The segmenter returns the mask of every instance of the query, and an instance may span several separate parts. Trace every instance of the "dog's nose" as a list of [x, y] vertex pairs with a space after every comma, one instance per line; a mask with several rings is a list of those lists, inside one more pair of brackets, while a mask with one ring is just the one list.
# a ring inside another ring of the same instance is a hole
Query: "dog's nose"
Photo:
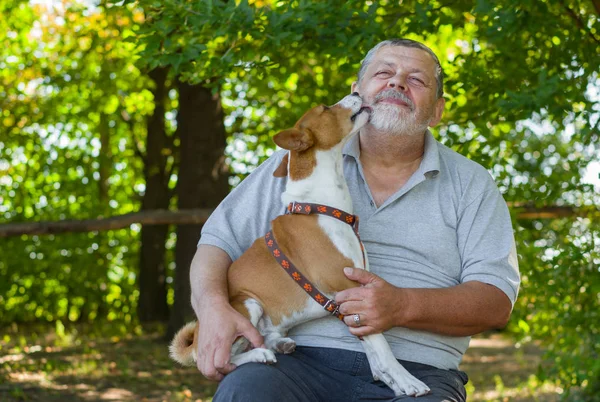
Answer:
[[358, 92], [354, 92], [350, 95], [355, 96], [360, 96]]

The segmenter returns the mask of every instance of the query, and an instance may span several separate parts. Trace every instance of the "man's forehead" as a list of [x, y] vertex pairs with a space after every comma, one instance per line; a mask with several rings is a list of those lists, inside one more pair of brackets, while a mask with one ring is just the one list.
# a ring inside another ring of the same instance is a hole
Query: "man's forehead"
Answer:
[[387, 65], [395, 68], [399, 63], [408, 65], [410, 67], [415, 70], [431, 71], [435, 71], [435, 62], [432, 56], [426, 51], [422, 49], [402, 46], [395, 46], [390, 45], [380, 48], [373, 57], [372, 65]]

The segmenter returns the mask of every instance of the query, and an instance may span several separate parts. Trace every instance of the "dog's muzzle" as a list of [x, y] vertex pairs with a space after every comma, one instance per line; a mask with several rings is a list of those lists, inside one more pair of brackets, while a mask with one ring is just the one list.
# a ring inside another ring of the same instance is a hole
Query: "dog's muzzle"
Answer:
[[355, 122], [354, 121], [358, 115], [359, 115], [364, 112], [370, 113], [369, 114], [369, 119], [372, 111], [371, 107], [367, 106], [362, 106], [359, 110], [358, 112], [351, 116], [351, 121]]

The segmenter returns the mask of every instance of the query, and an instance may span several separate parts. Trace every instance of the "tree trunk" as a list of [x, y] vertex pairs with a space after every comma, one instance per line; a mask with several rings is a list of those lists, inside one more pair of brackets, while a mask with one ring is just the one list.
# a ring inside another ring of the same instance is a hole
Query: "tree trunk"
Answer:
[[[100, 136], [100, 150], [98, 158], [99, 166], [98, 170], [99, 176], [98, 186], [99, 206], [97, 212], [104, 216], [110, 213], [109, 179], [113, 171], [113, 164], [111, 144], [111, 130], [109, 122], [110, 116], [101, 111], [98, 129]], [[106, 273], [109, 266], [105, 253], [98, 253], [98, 261], [97, 265]], [[97, 234], [97, 242], [100, 246], [100, 250], [108, 248], [107, 234], [103, 232]], [[84, 319], [89, 314], [87, 303], [82, 306], [80, 318]], [[107, 308], [102, 302], [98, 307], [97, 313], [101, 316], [105, 316]]]
[[99, 165], [98, 171], [99, 175], [99, 179], [98, 183], [99, 187], [99, 199], [103, 209], [103, 213], [110, 211], [109, 204], [109, 180], [112, 168], [112, 153], [110, 141], [110, 135], [109, 116], [103, 112], [101, 112], [98, 130], [100, 134], [100, 152], [98, 157]]
[[[155, 109], [147, 124], [147, 148], [145, 158], [144, 171], [146, 186], [141, 208], [143, 210], [168, 209], [170, 200], [168, 184], [169, 179], [167, 169], [167, 152], [170, 148], [165, 126], [165, 102], [167, 95], [166, 81], [167, 69], [154, 69], [148, 74], [155, 84], [153, 89]], [[141, 233], [140, 268], [138, 281], [140, 293], [138, 305], [138, 317], [141, 322], [166, 321], [168, 317], [165, 259], [165, 244], [168, 232], [168, 225], [142, 225]]]
[[[214, 208], [227, 194], [229, 190], [226, 170], [223, 163], [226, 140], [220, 97], [218, 93], [212, 94], [211, 90], [199, 85], [179, 83], [179, 108], [177, 120], [178, 124], [177, 133], [180, 140], [180, 160], [177, 187], [178, 209], [203, 208]], [[177, 225], [176, 268], [174, 286], [174, 303], [171, 313], [166, 336], [170, 339], [173, 335], [185, 322], [193, 317], [193, 311], [191, 305], [191, 292], [189, 276], [190, 264], [195, 253], [200, 234], [201, 225]]]

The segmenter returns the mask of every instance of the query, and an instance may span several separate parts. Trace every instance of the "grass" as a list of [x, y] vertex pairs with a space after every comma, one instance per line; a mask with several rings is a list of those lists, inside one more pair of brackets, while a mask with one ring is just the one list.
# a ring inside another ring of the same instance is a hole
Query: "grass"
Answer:
[[208, 401], [216, 388], [216, 384], [206, 380], [193, 368], [182, 368], [168, 358], [166, 344], [161, 337], [162, 328], [154, 328], [138, 335], [114, 336], [85, 334], [86, 328], [80, 328], [63, 338], [57, 337], [53, 331], [45, 335], [40, 335], [42, 328], [35, 328], [33, 333], [22, 328], [5, 335], [0, 343], [0, 401], [62, 401]]
[[562, 389], [549, 382], [542, 383], [534, 376], [542, 363], [542, 351], [535, 344], [520, 345], [500, 334], [486, 334], [475, 336], [472, 340], [460, 368], [468, 373], [470, 380], [467, 385], [468, 401], [496, 401], [529, 402], [535, 401], [552, 402], [559, 401]]
[[[74, 401], [149, 401], [183, 402], [210, 401], [217, 385], [204, 379], [195, 368], [182, 368], [168, 358], [167, 347], [161, 336], [163, 328], [159, 327], [147, 328], [143, 331], [138, 327], [136, 333], [123, 336], [111, 335], [110, 327], [105, 327], [100, 330], [83, 327], [72, 328], [67, 331], [56, 331], [43, 326], [31, 327], [14, 327], [0, 330], [0, 400], [8, 402], [19, 401], [67, 402]], [[514, 401], [518, 402], [535, 401], [557, 401], [560, 390], [548, 384], [539, 384], [533, 376], [542, 360], [540, 350], [534, 346], [518, 347], [506, 338], [496, 334], [475, 337], [461, 367], [469, 373], [471, 379], [467, 387], [470, 401]]]

